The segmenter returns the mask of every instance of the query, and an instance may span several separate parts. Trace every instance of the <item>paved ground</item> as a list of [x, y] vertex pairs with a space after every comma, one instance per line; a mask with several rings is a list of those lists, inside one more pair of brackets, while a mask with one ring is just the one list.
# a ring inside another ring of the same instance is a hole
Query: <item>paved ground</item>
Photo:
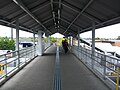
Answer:
[[47, 50], [47, 54], [46, 52], [43, 56], [41, 56], [38, 57], [34, 60], [22, 70], [16, 75], [0, 88], [0, 90], [52, 90], [53, 86], [53, 82], [54, 68], [55, 56], [56, 48], [54, 47], [51, 48]]
[[[0, 88], [0, 90], [53, 90], [53, 86], [54, 70], [56, 56], [55, 56], [56, 51], [56, 47], [52, 46], [52, 47], [48, 49], [46, 53], [42, 56], [37, 57], [35, 60], [34, 60], [22, 70], [6, 83]], [[61, 79], [62, 89], [60, 90], [110, 90], [94, 75], [73, 55], [69, 53], [65, 54], [63, 52], [62, 48], [60, 48], [60, 56], [61, 74]]]
[[60, 55], [61, 57], [60, 56], [61, 64], [61, 69], [62, 85], [62, 90], [111, 90], [107, 87], [105, 86], [107, 85], [105, 85], [91, 72], [83, 65], [84, 64], [80, 62], [74, 55], [69, 53], [65, 54], [61, 53]]

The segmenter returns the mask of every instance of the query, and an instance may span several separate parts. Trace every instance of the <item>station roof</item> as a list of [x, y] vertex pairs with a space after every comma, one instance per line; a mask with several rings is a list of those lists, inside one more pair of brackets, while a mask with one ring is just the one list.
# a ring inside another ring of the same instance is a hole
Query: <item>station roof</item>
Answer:
[[96, 28], [99, 28], [114, 24], [119, 23], [120, 21], [120, 0], [0, 0], [0, 24], [5, 26], [14, 27], [16, 26], [16, 20], [18, 20], [19, 18], [20, 29], [31, 32], [35, 32], [36, 33], [40, 30], [44, 31], [46, 34], [47, 35], [51, 35], [57, 32], [58, 32], [66, 36], [76, 36], [79, 29], [80, 33], [82, 33], [88, 31], [90, 31], [92, 28], [92, 22], [95, 22]]

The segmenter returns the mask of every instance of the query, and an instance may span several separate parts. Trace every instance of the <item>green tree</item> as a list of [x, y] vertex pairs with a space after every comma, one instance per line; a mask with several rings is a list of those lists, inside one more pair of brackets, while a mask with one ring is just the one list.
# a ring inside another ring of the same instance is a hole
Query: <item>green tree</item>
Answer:
[[50, 41], [51, 43], [55, 43], [57, 40], [57, 38], [51, 37], [50, 36]]
[[47, 38], [43, 38], [43, 40], [45, 43], [49, 40]]
[[102, 40], [98, 37], [96, 38], [94, 39], [96, 40]]
[[15, 50], [15, 41], [10, 39], [11, 38], [5, 37], [0, 37], [0, 50]]

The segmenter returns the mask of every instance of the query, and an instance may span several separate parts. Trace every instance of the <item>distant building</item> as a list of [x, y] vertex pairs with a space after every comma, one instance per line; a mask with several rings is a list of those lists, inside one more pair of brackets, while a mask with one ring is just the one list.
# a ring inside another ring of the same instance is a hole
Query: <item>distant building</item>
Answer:
[[109, 43], [113, 46], [117, 46], [120, 47], [120, 40], [97, 40], [94, 42], [100, 43], [98, 42], [103, 43]]
[[118, 43], [117, 41], [111, 44], [114, 46], [119, 46], [120, 48], [120, 40]]

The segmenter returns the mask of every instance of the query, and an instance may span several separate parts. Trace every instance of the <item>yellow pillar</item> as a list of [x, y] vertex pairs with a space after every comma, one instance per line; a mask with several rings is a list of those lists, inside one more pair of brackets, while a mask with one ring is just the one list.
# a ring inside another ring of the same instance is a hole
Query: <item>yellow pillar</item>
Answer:
[[4, 64], [0, 64], [0, 73], [1, 75], [4, 74]]

